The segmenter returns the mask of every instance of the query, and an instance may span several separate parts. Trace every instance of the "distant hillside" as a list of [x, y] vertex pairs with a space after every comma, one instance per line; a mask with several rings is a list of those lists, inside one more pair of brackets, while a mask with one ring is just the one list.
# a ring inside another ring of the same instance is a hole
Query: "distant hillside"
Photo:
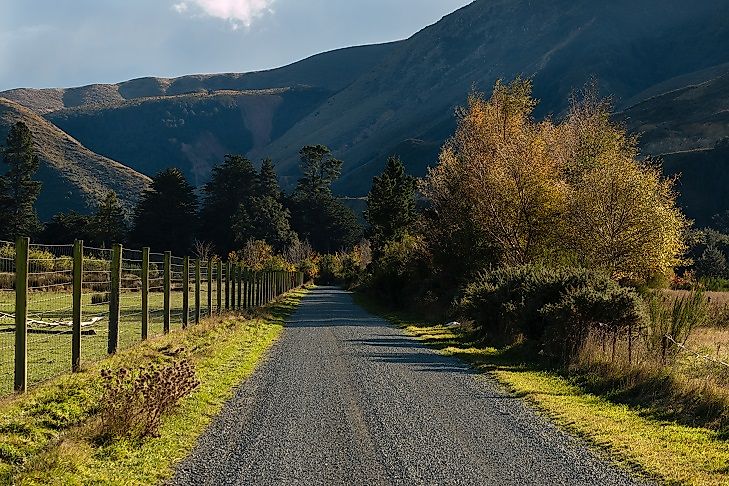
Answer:
[[11, 125], [19, 121], [26, 123], [32, 132], [41, 163], [37, 178], [44, 183], [37, 206], [40, 218], [46, 220], [58, 212], [72, 210], [88, 212], [111, 190], [115, 191], [127, 210], [131, 210], [142, 191], [149, 185], [149, 178], [119, 163], [90, 151], [73, 138], [30, 110], [8, 100], [0, 98], [0, 143], [4, 143]]
[[340, 49], [319, 54], [281, 68], [255, 72], [190, 75], [177, 78], [160, 78], [146, 77], [114, 84], [96, 84], [80, 87], [39, 89], [21, 88], [0, 92], [0, 96], [17, 102], [41, 114], [68, 108], [73, 108], [96, 104], [105, 104], [142, 98], [197, 93], [206, 93], [223, 90], [253, 90], [302, 86], [318, 87], [330, 91], [339, 91], [372, 68], [394, 49], [397, 42]]
[[330, 91], [312, 88], [281, 89], [246, 91], [217, 91], [211, 94], [202, 93], [141, 99], [61, 110], [46, 114], [47, 119], [65, 131], [84, 141], [90, 149], [121, 161], [134, 169], [152, 176], [165, 168], [173, 166], [181, 168], [196, 186], [207, 182], [212, 167], [220, 163], [226, 153], [246, 153], [255, 158], [266, 155], [269, 144], [329, 97]]

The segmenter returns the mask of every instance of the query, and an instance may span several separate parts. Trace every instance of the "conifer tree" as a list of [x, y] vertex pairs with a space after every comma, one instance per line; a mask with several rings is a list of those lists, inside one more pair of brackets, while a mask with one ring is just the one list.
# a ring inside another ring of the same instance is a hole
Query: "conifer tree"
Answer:
[[193, 187], [185, 178], [184, 174], [178, 168], [172, 168], [164, 171], [153, 178], [151, 186], [142, 196], [135, 210], [133, 227], [131, 238], [136, 246], [149, 246], [158, 251], [164, 251], [169, 250], [178, 255], [183, 255], [191, 249], [197, 229], [197, 196]]
[[201, 211], [202, 227], [202, 233], [207, 241], [212, 242], [219, 254], [226, 254], [235, 249], [235, 235], [231, 228], [233, 224], [233, 218], [241, 204], [248, 204], [256, 193], [258, 174], [249, 159], [239, 155], [226, 155], [222, 164], [214, 168], [211, 179], [203, 188], [203, 206]]
[[125, 212], [121, 205], [115, 192], [109, 191], [94, 215], [90, 219], [88, 227], [88, 231], [91, 244], [104, 247], [110, 247], [114, 244], [119, 243], [124, 243], [127, 231], [127, 225]]
[[0, 238], [12, 240], [22, 236], [33, 236], [41, 230], [41, 225], [34, 207], [42, 186], [40, 182], [33, 179], [39, 167], [39, 161], [34, 148], [32, 133], [25, 123], [19, 121], [12, 126], [7, 137], [6, 145], [2, 149], [3, 162], [7, 167], [7, 171], [0, 178]]
[[415, 218], [415, 178], [406, 174], [404, 165], [398, 157], [394, 156], [389, 158], [382, 175], [374, 177], [372, 188], [367, 198], [367, 208], [365, 212], [365, 218], [370, 225], [375, 246], [377, 250], [387, 242], [404, 234]]

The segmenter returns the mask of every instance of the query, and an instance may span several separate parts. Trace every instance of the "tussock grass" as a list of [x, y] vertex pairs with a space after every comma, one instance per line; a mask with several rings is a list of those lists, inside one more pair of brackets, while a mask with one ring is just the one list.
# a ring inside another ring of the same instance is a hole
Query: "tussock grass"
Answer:
[[[282, 330], [284, 318], [295, 309], [306, 290], [299, 290], [288, 294], [266, 308], [251, 314], [229, 314], [224, 317], [209, 319], [197, 326], [149, 341], [89, 367], [83, 373], [62, 376], [41, 386], [25, 395], [8, 398], [0, 402], [0, 483], [19, 484], [153, 484], [171, 477], [175, 465], [185, 457], [193, 447], [198, 437], [231, 396], [235, 387], [253, 372], [257, 363]], [[156, 438], [140, 441], [120, 439], [105, 443], [96, 442], [102, 386], [99, 371], [103, 368], [137, 367], [144, 364], [170, 362], [182, 358], [190, 360], [194, 365], [201, 384], [195, 392], [183, 400], [178, 408], [165, 419]]]
[[492, 376], [514, 393], [534, 405], [536, 409], [566, 429], [582, 438], [610, 460], [641, 474], [669, 484], [685, 484], [706, 485], [729, 484], [729, 444], [725, 430], [727, 407], [722, 390], [703, 387], [690, 380], [683, 380], [658, 369], [601, 363], [565, 371], [553, 368], [535, 358], [539, 350], [525, 343], [502, 349], [485, 346], [467, 326], [445, 326], [440, 316], [423, 317], [411, 314], [390, 312], [363, 296], [357, 295], [358, 302], [444, 354], [458, 357], [471, 364], [477, 369]]

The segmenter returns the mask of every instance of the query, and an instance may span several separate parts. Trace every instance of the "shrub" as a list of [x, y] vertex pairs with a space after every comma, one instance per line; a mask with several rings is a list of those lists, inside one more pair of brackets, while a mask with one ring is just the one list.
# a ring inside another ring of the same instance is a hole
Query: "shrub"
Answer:
[[138, 439], [157, 436], [162, 417], [176, 406], [181, 399], [188, 395], [199, 386], [193, 366], [186, 359], [169, 364], [159, 365], [154, 364], [134, 370], [122, 368], [115, 372], [103, 369], [101, 373], [104, 384], [104, 390], [101, 402], [101, 425], [99, 437], [106, 440], [123, 437]]
[[108, 304], [110, 301], [110, 293], [106, 292], [108, 293], [96, 293], [91, 296], [91, 304], [94, 305]]
[[533, 265], [515, 267], [505, 267], [482, 273], [475, 282], [467, 286], [457, 306], [458, 312], [464, 317], [474, 321], [475, 327], [483, 337], [499, 344], [510, 344], [521, 338], [541, 342], [545, 350], [561, 357], [564, 362], [569, 362], [583, 346], [592, 328], [613, 329], [641, 322], [644, 315], [642, 302], [635, 291], [621, 287], [615, 282], [604, 275], [577, 268], [549, 268]]

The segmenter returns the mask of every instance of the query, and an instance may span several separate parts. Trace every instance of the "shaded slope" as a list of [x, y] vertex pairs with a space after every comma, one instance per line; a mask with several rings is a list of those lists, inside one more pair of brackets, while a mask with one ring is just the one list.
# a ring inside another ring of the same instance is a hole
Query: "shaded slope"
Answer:
[[18, 121], [24, 121], [33, 133], [35, 143], [41, 163], [37, 178], [44, 183], [37, 205], [39, 216], [44, 220], [61, 211], [74, 210], [86, 213], [99, 202], [110, 190], [115, 190], [126, 210], [131, 210], [142, 191], [148, 186], [149, 178], [115, 161], [99, 155], [89, 150], [72, 137], [28, 109], [8, 100], [0, 98], [0, 140], [4, 141], [11, 125]]
[[[519, 74], [534, 77], [536, 96], [541, 99], [538, 115], [563, 112], [572, 89], [581, 87], [595, 74], [604, 92], [613, 94], [619, 107], [622, 102], [662, 81], [729, 61], [729, 27], [724, 19], [729, 18], [729, 4], [718, 0], [703, 0], [689, 4], [681, 0], [647, 0], [637, 4], [631, 1], [596, 2], [504, 0], [479, 0], [420, 32], [398, 46], [382, 64], [333, 97], [315, 113], [305, 118], [283, 137], [272, 144], [271, 153], [283, 161], [286, 172], [296, 173], [296, 150], [304, 143], [316, 140], [330, 145], [345, 162], [345, 176], [339, 187], [341, 191], [354, 195], [363, 193], [367, 188], [361, 182], [380, 170], [388, 152], [409, 138], [439, 144], [453, 130], [453, 107], [463, 103], [472, 85], [487, 91], [497, 78], [509, 79]], [[405, 160], [415, 173], [420, 174], [435, 160]], [[372, 170], [351, 171], [368, 164]]]
[[328, 98], [331, 92], [313, 88], [282, 89], [246, 91], [218, 91], [211, 94], [193, 94], [142, 99], [56, 111], [45, 116], [53, 123], [86, 143], [90, 149], [120, 161], [144, 174], [153, 175], [168, 167], [179, 167], [184, 171], [192, 183], [199, 186], [207, 181], [212, 167], [221, 162], [226, 153], [247, 153], [255, 158], [264, 155], [270, 142], [284, 133], [296, 122]]

